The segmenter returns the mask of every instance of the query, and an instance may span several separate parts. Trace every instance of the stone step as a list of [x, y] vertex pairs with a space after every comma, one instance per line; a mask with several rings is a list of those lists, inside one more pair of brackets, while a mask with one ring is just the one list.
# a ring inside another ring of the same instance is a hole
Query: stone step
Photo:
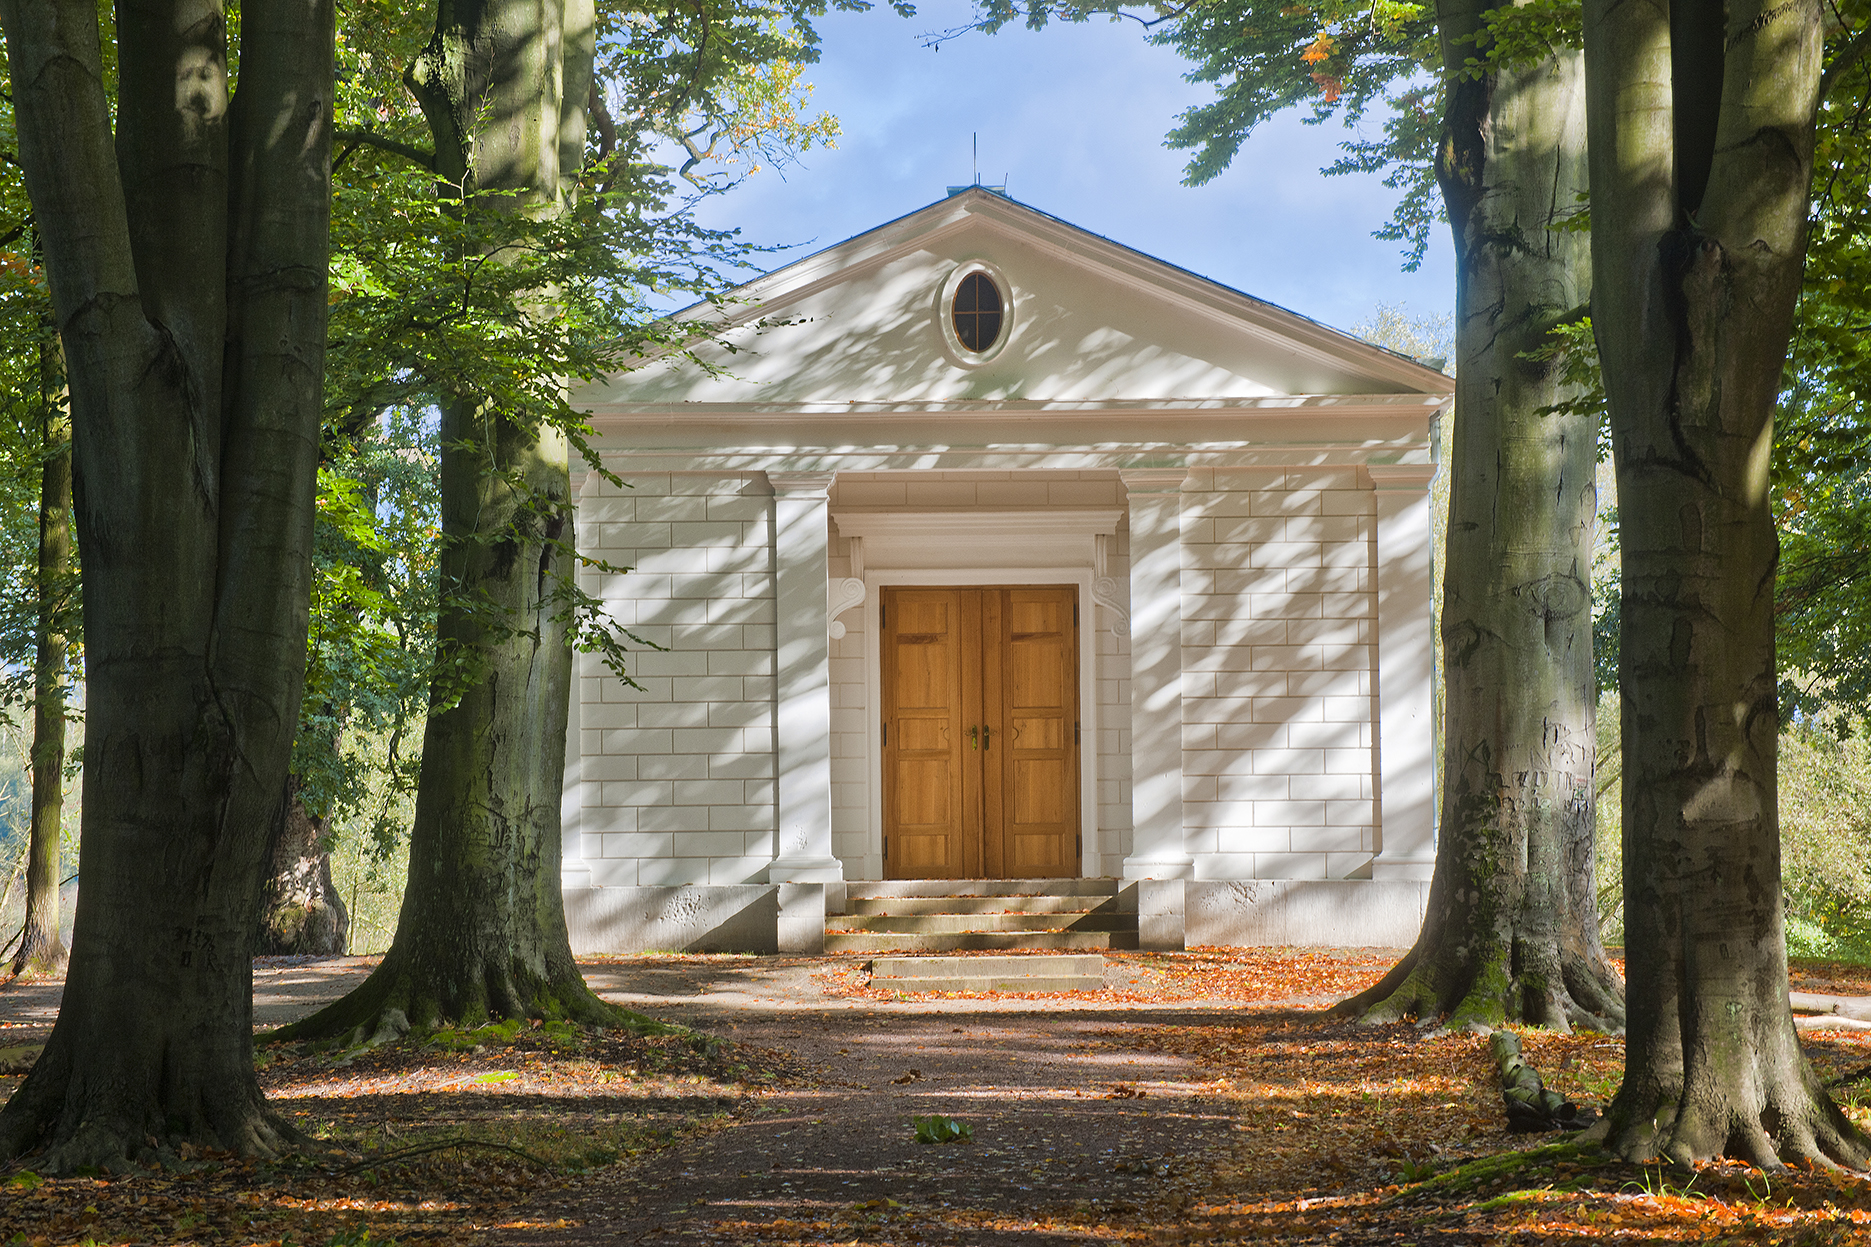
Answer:
[[867, 914], [832, 916], [827, 919], [827, 933], [861, 932], [922, 933], [931, 934], [974, 931], [984, 932], [1109, 931], [1137, 931], [1136, 914], [1078, 912], [1015, 912], [975, 913]]
[[1004, 977], [1020, 977], [1032, 975], [1067, 976], [1101, 975], [1107, 960], [1100, 954], [1059, 955], [981, 956], [954, 957], [944, 956], [878, 956], [869, 963], [873, 977], [894, 978], [921, 978], [944, 975], [963, 970], [971, 974]]
[[1098, 955], [1013, 957], [877, 957], [871, 964], [872, 986], [902, 991], [1054, 992], [1102, 990], [1105, 959]]
[[991, 896], [939, 896], [921, 897], [887, 896], [847, 898], [847, 912], [854, 914], [872, 914], [897, 916], [916, 914], [989, 914], [1009, 912], [1034, 914], [1051, 913], [1116, 913], [1119, 898], [1100, 895], [1027, 895], [1015, 896], [995, 895]]
[[1070, 879], [954, 880], [908, 880], [852, 882], [846, 885], [847, 900], [883, 897], [911, 897], [1092, 896], [1115, 897], [1119, 890], [1119, 881], [1115, 879], [1091, 878]]
[[823, 939], [826, 953], [885, 952], [931, 952], [977, 950], [1132, 949], [1139, 947], [1136, 930], [1119, 931], [1053, 931], [1033, 932], [965, 931], [935, 934], [828, 931]]

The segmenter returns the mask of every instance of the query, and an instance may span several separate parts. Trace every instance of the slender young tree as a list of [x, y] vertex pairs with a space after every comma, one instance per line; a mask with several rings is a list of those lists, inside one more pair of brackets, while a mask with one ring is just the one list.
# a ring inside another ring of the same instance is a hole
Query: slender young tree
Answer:
[[[73, 678], [81, 668], [80, 594], [71, 522], [72, 480], [69, 414], [62, 359], [31, 208], [16, 162], [0, 167], [0, 330], [10, 347], [0, 364], [1, 456], [8, 517], [0, 542], [7, 591], [0, 599], [0, 706], [19, 709], [32, 726], [25, 764], [31, 789], [28, 835], [19, 867], [25, 883], [25, 919], [3, 944], [12, 976], [62, 975], [69, 955], [62, 934], [61, 896], [68, 720], [76, 720], [69, 696]], [[15, 133], [11, 101], [0, 94], [0, 127]]]
[[262, 853], [286, 771], [305, 655], [308, 579], [327, 308], [327, 236], [334, 16], [330, 0], [254, 0], [240, 12], [239, 87], [229, 94], [227, 22], [216, 0], [162, 0], [117, 11], [114, 101], [109, 95], [97, 5], [88, 0], [4, 0], [4, 22], [19, 145], [63, 347], [72, 416], [76, 523], [84, 556], [87, 695], [80, 898], [61, 1013], [41, 1057], [0, 1113], [0, 1160], [40, 1148], [37, 1169], [116, 1168], [173, 1157], [179, 1143], [264, 1155], [291, 1141], [293, 1129], [265, 1106], [251, 1063], [251, 946]]
[[1630, 1008], [1624, 1081], [1606, 1116], [1607, 1146], [1627, 1158], [1687, 1162], [1727, 1154], [1767, 1168], [1798, 1159], [1865, 1167], [1871, 1145], [1830, 1100], [1800, 1049], [1789, 1008], [1776, 798], [1777, 719], [1773, 603], [1777, 546], [1769, 489], [1774, 417], [1805, 254], [1815, 119], [1822, 83], [1822, 15], [1818, 3], [1585, 0], [1585, 38], [1593, 187], [1594, 317], [1611, 417], [1621, 510], [1624, 587], [1621, 638], [1624, 882]]
[[33, 708], [34, 728], [31, 755], [32, 811], [29, 832], [25, 922], [11, 969], [14, 975], [55, 975], [63, 973], [69, 956], [61, 932], [60, 877], [67, 725], [70, 599], [73, 591], [71, 526], [72, 484], [71, 434], [56, 343], [44, 342], [39, 349], [41, 478], [38, 555], [35, 582], [36, 605]]

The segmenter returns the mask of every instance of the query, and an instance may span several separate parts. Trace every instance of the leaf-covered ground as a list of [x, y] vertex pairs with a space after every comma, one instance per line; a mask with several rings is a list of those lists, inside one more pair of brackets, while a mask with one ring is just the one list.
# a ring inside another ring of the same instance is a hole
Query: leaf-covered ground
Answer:
[[[1871, 1178], [1800, 1170], [1776, 1175], [1724, 1164], [1687, 1171], [1619, 1164], [1553, 1136], [1508, 1135], [1483, 1041], [1401, 1025], [1372, 1030], [1323, 1020], [1321, 1002], [1371, 983], [1390, 959], [1368, 951], [1203, 949], [1183, 954], [1121, 954], [1109, 992], [1027, 1000], [1011, 1015], [970, 999], [907, 999], [869, 989], [857, 959], [824, 959], [800, 1008], [734, 1016], [717, 1029], [735, 1042], [542, 1026], [442, 1032], [362, 1052], [262, 1049], [260, 1078], [277, 1107], [326, 1149], [282, 1164], [259, 1165], [203, 1154], [188, 1172], [42, 1180], [27, 1167], [0, 1179], [0, 1244], [321, 1247], [344, 1244], [838, 1243], [872, 1245], [1257, 1242], [1301, 1244], [1706, 1243], [1871, 1245]], [[1552, 1087], [1597, 1107], [1616, 1089], [1624, 1052], [1616, 1037], [1525, 1032], [1526, 1054]], [[1871, 1126], [1871, 1032], [1807, 1034], [1805, 1048], [1856, 1120]], [[1802, 962], [1793, 976], [1801, 990], [1871, 996], [1865, 967]], [[965, 1140], [918, 1147], [904, 1103], [968, 1124]], [[676, 960], [612, 960], [608, 972]]]
[[369, 1050], [319, 1053], [314, 1046], [259, 1050], [260, 1080], [274, 1106], [324, 1150], [277, 1164], [258, 1164], [208, 1152], [193, 1157], [193, 1171], [128, 1177], [42, 1178], [26, 1167], [0, 1182], [0, 1244], [39, 1247], [93, 1244], [293, 1245], [466, 1242], [477, 1228], [505, 1220], [518, 1205], [606, 1166], [622, 1164], [749, 1113], [762, 1091], [799, 1082], [804, 1072], [783, 1054], [699, 1036], [645, 1036], [556, 1025], [542, 1027], [492, 1026], [472, 1031], [442, 1031]]
[[[1692, 1172], [1624, 1164], [1565, 1142], [1565, 1135], [1509, 1135], [1484, 1042], [1467, 1034], [1428, 1038], [1407, 1024], [1371, 1030], [1320, 1023], [1301, 1014], [1240, 1028], [1181, 1027], [1161, 1029], [1150, 1041], [1194, 1058], [1226, 1080], [1238, 1109], [1237, 1136], [1227, 1155], [1215, 1158], [1209, 1189], [1190, 1192], [1187, 1209], [1155, 1241], [1252, 1240], [1299, 1243], [1410, 1241], [1420, 1245], [1591, 1241], [1871, 1244], [1871, 1182], [1864, 1177], [1799, 1171], [1771, 1176], [1743, 1166], [1708, 1166]], [[1551, 1087], [1583, 1103], [1601, 1107], [1617, 1089], [1624, 1055], [1621, 1040], [1599, 1035], [1561, 1036], [1523, 1031], [1525, 1053]], [[1855, 1035], [1809, 1040], [1806, 1046], [1824, 1078], [1862, 1070], [1871, 1059], [1871, 1042]], [[1870, 1098], [1856, 1085], [1838, 1092], [1861, 1125], [1871, 1124]]]
[[[886, 985], [874, 985], [868, 972], [868, 958], [860, 955], [837, 959], [818, 975], [828, 992], [849, 998], [881, 1001], [916, 1000], [1023, 999], [1073, 1000], [1102, 1005], [1119, 1003], [1153, 1005], [1216, 1001], [1244, 1004], [1275, 1001], [1336, 1000], [1362, 989], [1380, 977], [1396, 959], [1394, 951], [1365, 949], [1257, 948], [1199, 948], [1177, 953], [1112, 951], [1105, 954], [1109, 966], [1104, 989], [1096, 992], [1015, 993], [955, 992], [904, 993]], [[950, 955], [1004, 958], [1023, 954], [992, 953]]]

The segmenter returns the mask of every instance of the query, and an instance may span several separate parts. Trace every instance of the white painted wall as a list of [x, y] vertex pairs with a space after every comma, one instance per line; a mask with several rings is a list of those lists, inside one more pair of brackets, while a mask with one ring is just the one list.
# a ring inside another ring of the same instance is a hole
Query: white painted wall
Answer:
[[[870, 640], [867, 611], [851, 609], [838, 616], [847, 631], [844, 637], [831, 640], [832, 726], [832, 850], [843, 864], [846, 879], [868, 880], [881, 878], [882, 862], [871, 843], [870, 826], [871, 757], [868, 745], [869, 703], [866, 672]], [[840, 581], [853, 575], [849, 539], [833, 535], [829, 577]], [[830, 501], [835, 508], [839, 501], [839, 483], [834, 482]]]
[[1184, 490], [1184, 816], [1198, 879], [1347, 878], [1366, 872], [1375, 849], [1372, 650], [1374, 641], [1373, 494], [1352, 469], [1275, 472], [1196, 470]]
[[630, 688], [588, 655], [579, 656], [580, 715], [579, 822], [583, 864], [597, 887], [761, 882], [774, 853], [774, 609], [769, 498], [758, 475], [633, 474], [626, 490], [589, 477], [580, 504], [580, 545], [597, 558], [632, 569], [626, 576], [586, 572], [586, 590], [602, 597], [614, 622], [664, 651], [633, 647], [630, 673], [641, 689]]
[[1097, 861], [1088, 864], [1098, 875], [1115, 877], [1122, 873], [1123, 859], [1131, 853], [1131, 638], [1129, 628], [1129, 552], [1127, 527], [1121, 525], [1107, 547], [1107, 574], [1116, 584], [1125, 626], [1120, 630], [1118, 611], [1100, 604], [1095, 608], [1096, 696], [1098, 719], [1096, 795], [1099, 839]]
[[[1366, 878], [1378, 846], [1374, 692], [1376, 512], [1370, 484], [1349, 468], [1294, 470], [1194, 469], [1181, 486], [1182, 820], [1197, 880]], [[637, 692], [582, 656], [576, 837], [568, 836], [567, 876], [584, 869], [599, 887], [760, 882], [773, 854], [775, 752], [772, 503], [760, 474], [649, 474], [622, 491], [593, 477], [581, 503], [581, 542], [596, 556], [635, 570], [588, 580], [619, 625], [668, 650], [633, 654]], [[845, 635], [830, 642], [831, 847], [849, 880], [880, 877], [875, 715], [874, 599], [839, 616]], [[1088, 596], [1086, 701], [1091, 728], [1087, 873], [1119, 875], [1132, 848], [1130, 638], [1118, 629], [1131, 605], [1097, 606]], [[1115, 471], [842, 473], [831, 487], [829, 512], [1026, 511], [1123, 504], [1127, 495]], [[1105, 575], [1127, 585], [1128, 533], [1121, 526], [1105, 546]], [[828, 570], [834, 582], [853, 575], [852, 540], [833, 529]], [[940, 567], [895, 571], [866, 555], [864, 571], [873, 582], [945, 575]]]

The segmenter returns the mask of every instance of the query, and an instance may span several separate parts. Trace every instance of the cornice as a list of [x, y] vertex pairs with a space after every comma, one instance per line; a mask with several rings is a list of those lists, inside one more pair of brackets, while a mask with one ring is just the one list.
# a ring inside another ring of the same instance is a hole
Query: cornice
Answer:
[[692, 402], [648, 404], [611, 404], [595, 407], [589, 417], [599, 428], [608, 423], [661, 424], [691, 420], [785, 424], [829, 416], [882, 423], [938, 417], [946, 421], [1004, 421], [1010, 418], [1064, 415], [1124, 419], [1157, 413], [1222, 420], [1249, 415], [1312, 413], [1336, 415], [1393, 415], [1422, 420], [1453, 403], [1452, 396], [1428, 394], [1341, 395], [1331, 394], [1195, 398], [1077, 400], [1041, 399], [822, 402], [781, 404]]

